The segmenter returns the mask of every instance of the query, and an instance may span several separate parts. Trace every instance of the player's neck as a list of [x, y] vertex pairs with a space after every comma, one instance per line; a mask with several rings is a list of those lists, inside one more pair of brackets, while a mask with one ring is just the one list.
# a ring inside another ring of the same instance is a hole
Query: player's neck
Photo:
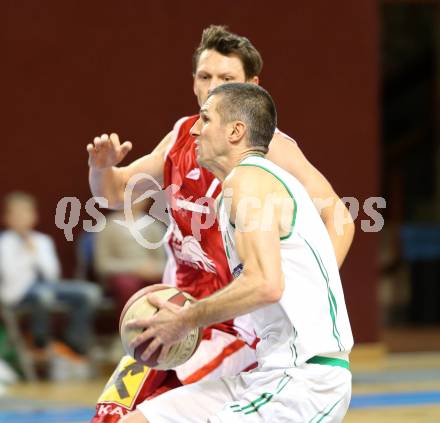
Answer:
[[256, 149], [247, 149], [242, 151], [231, 151], [228, 156], [218, 157], [215, 162], [210, 163], [209, 166], [205, 166], [221, 181], [225, 181], [224, 180], [234, 168], [240, 164], [245, 159], [252, 156], [265, 157], [265, 153], [263, 151]]
[[230, 155], [226, 160], [222, 169], [223, 171], [221, 177], [217, 176], [222, 182], [230, 172], [242, 162], [249, 157], [258, 157], [265, 158], [265, 152], [257, 149], [253, 149], [251, 150], [246, 150], [239, 152], [235, 152]]
[[222, 182], [223, 182], [226, 177], [230, 172], [232, 170], [233, 166], [231, 166], [229, 161], [226, 157], [222, 159], [224, 160], [219, 160], [213, 163], [212, 163], [208, 166], [206, 166], [210, 172], [214, 174], [214, 176]]
[[264, 158], [266, 154], [263, 151], [255, 149], [253, 150], [249, 150], [242, 153], [238, 163], [237, 164], [237, 165], [245, 160], [246, 158], [251, 157], [259, 157]]

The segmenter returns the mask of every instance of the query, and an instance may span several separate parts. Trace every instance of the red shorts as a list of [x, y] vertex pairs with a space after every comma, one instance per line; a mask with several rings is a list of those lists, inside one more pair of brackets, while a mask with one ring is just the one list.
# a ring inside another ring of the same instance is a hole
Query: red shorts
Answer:
[[188, 384], [203, 380], [215, 380], [224, 376], [233, 376], [254, 367], [256, 363], [255, 350], [242, 340], [231, 334], [214, 329], [207, 330], [196, 352], [187, 362], [173, 370], [167, 371], [156, 371], [140, 364], [128, 356], [123, 357], [105, 387], [98, 401], [95, 415], [91, 423], [113, 423], [118, 421], [122, 416], [135, 409], [140, 403], [184, 384]]

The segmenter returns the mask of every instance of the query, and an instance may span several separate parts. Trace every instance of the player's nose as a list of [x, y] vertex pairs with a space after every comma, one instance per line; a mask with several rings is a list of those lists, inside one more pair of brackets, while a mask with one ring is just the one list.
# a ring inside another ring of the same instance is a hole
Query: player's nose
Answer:
[[200, 129], [201, 119], [199, 116], [199, 118], [194, 124], [191, 128], [190, 131], [190, 135], [194, 137], [196, 137], [200, 135]]
[[212, 78], [210, 84], [208, 91], [209, 94], [218, 86], [222, 83], [220, 79], [216, 78]]

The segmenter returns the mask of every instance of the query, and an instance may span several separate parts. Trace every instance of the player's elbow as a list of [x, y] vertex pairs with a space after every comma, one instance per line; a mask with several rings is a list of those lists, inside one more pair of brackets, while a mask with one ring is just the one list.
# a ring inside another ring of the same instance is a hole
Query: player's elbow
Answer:
[[262, 291], [261, 289], [262, 295], [263, 300], [264, 298], [264, 302], [270, 304], [279, 302], [282, 296], [284, 289], [284, 283], [282, 277], [279, 278], [267, 279], [263, 282]]
[[353, 219], [348, 209], [343, 223], [342, 230], [343, 231], [339, 230], [337, 233], [342, 240], [343, 244], [345, 248], [345, 254], [349, 252], [348, 251], [353, 241], [355, 233], [355, 224]]
[[[112, 187], [108, 187], [105, 193], [105, 198], [107, 202], [107, 206], [102, 206], [112, 210], [124, 210], [125, 192], [127, 188], [125, 183], [122, 184], [117, 186]], [[129, 199], [132, 200], [132, 198]]]

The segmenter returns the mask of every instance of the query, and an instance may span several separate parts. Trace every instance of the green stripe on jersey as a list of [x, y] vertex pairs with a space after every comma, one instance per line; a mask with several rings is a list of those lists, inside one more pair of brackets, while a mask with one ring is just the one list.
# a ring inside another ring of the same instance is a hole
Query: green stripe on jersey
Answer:
[[291, 191], [288, 187], [286, 183], [277, 175], [273, 172], [265, 167], [257, 164], [240, 164], [237, 166], [251, 166], [260, 168], [266, 171], [275, 177], [285, 188], [292, 199], [293, 200], [294, 208], [292, 219], [291, 227], [290, 231], [287, 235], [280, 237], [280, 240], [284, 240], [288, 239], [291, 235], [292, 234], [296, 219], [297, 211], [297, 204], [295, 199]]
[[292, 378], [290, 375], [285, 374], [281, 379], [278, 384], [274, 392], [266, 392], [262, 394], [253, 401], [247, 405], [237, 409], [238, 405], [237, 404], [231, 405], [232, 411], [238, 413], [238, 412], [243, 413], [246, 415], [251, 414], [256, 412], [264, 405], [270, 402], [274, 396], [282, 391]]
[[[326, 417], [330, 414], [330, 413], [342, 399], [343, 398], [341, 398], [329, 408], [327, 412], [326, 409], [328, 406], [321, 411], [320, 411], [308, 422], [311, 423], [319, 423]], [[322, 415], [320, 419], [319, 420], [315, 420], [321, 415]]]
[[336, 325], [336, 309], [337, 311], [336, 301], [329, 284], [329, 279], [327, 271], [319, 255], [308, 242], [307, 240], [300, 235], [300, 236], [305, 242], [311, 251], [320, 269], [322, 275], [326, 283], [330, 311], [330, 315], [332, 320], [333, 330], [333, 335], [336, 340], [338, 345], [339, 351], [343, 351], [343, 347], [340, 339], [340, 335]]
[[306, 363], [315, 364], [326, 365], [345, 368], [345, 369], [349, 370], [350, 368], [349, 362], [346, 360], [337, 358], [320, 356], [315, 356], [306, 361]]
[[[332, 291], [329, 285], [329, 278], [327, 270], [318, 251], [315, 251], [325, 272], [326, 284], [327, 282], [328, 288], [328, 292], [330, 299], [331, 303], [333, 304], [335, 317], [336, 315], [337, 317], [337, 305], [336, 300]], [[336, 332], [336, 333], [340, 340], [340, 334], [337, 327], [336, 322], [334, 327]]]

